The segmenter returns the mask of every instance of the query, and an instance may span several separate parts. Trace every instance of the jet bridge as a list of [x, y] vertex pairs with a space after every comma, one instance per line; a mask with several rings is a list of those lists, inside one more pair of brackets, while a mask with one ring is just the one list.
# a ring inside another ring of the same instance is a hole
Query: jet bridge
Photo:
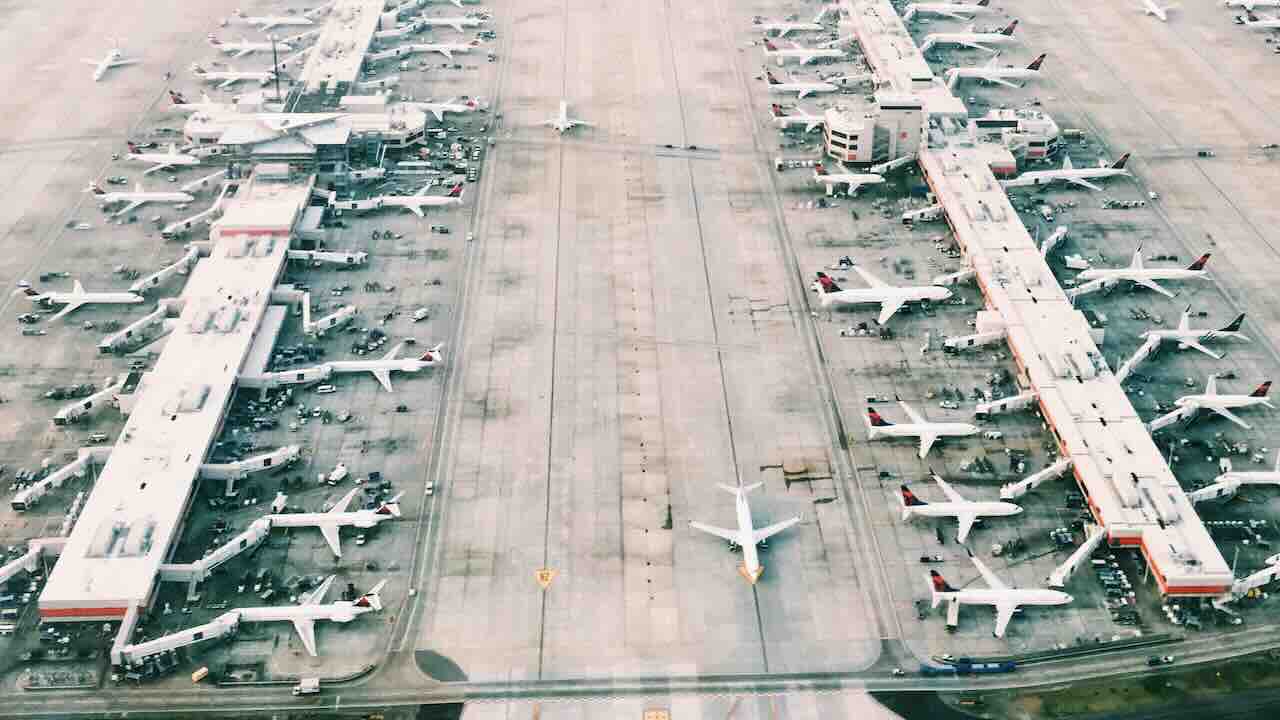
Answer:
[[979, 417], [1025, 409], [1033, 406], [1038, 396], [1035, 391], [1027, 391], [1017, 395], [990, 402], [978, 403], [975, 408], [975, 416]]
[[203, 641], [216, 639], [232, 635], [237, 632], [240, 620], [240, 611], [232, 610], [218, 616], [210, 622], [147, 641], [131, 644], [118, 644], [112, 648], [112, 665], [131, 665], [139, 663], [148, 657], [164, 652], [190, 646]]
[[104, 464], [112, 451], [111, 447], [79, 448], [76, 460], [51, 473], [37, 482], [17, 492], [11, 501], [12, 509], [21, 512], [33, 506], [52, 488], [59, 488], [71, 477], [82, 477], [90, 464]]
[[368, 253], [359, 252], [316, 251], [298, 250], [288, 250], [287, 255], [288, 259], [308, 262], [313, 264], [326, 263], [347, 267], [364, 266], [368, 259]]
[[1049, 575], [1047, 583], [1051, 588], [1062, 588], [1084, 562], [1102, 542], [1106, 537], [1106, 532], [1101, 528], [1095, 525], [1089, 525], [1086, 530], [1087, 538], [1070, 556]]
[[144, 294], [148, 291], [166, 282], [171, 278], [180, 274], [186, 274], [199, 258], [200, 250], [198, 246], [189, 245], [186, 254], [175, 262], [137, 281], [130, 286], [130, 291], [139, 294]]
[[1149, 336], [1142, 346], [1139, 347], [1131, 357], [1122, 364], [1115, 374], [1117, 381], [1123, 383], [1140, 363], [1146, 360], [1155, 350], [1159, 346], [1161, 341], [1159, 337], [1153, 336]]
[[109, 404], [110, 399], [124, 386], [123, 376], [94, 394], [76, 401], [63, 407], [54, 415], [53, 424], [59, 426], [64, 426], [77, 422], [94, 411]]
[[196, 584], [207, 578], [213, 570], [237, 556], [256, 547], [268, 537], [272, 526], [269, 517], [263, 516], [251, 523], [247, 529], [235, 536], [219, 547], [195, 562], [182, 564], [168, 563], [159, 565], [159, 576], [160, 580], [178, 582], [187, 580], [190, 584], [189, 590], [193, 590]]
[[225, 495], [230, 496], [234, 495], [236, 482], [252, 474], [280, 468], [294, 462], [300, 457], [301, 449], [299, 445], [288, 445], [267, 453], [256, 455], [228, 463], [208, 463], [200, 466], [200, 477], [207, 479], [223, 479], [227, 481]]
[[1072, 463], [1070, 458], [1061, 458], [1047, 467], [1031, 475], [1019, 482], [1005, 485], [1000, 490], [1000, 499], [1006, 501], [1016, 499], [1021, 497], [1031, 490], [1048, 481], [1060, 477], [1070, 468]]
[[45, 555], [55, 556], [60, 554], [67, 540], [65, 536], [54, 538], [37, 538], [29, 541], [27, 552], [0, 567], [0, 584], [5, 583], [22, 571], [33, 572]]
[[[143, 347], [171, 333], [177, 325], [177, 319], [169, 319], [169, 314], [179, 315], [183, 306], [182, 301], [177, 299], [166, 299], [160, 301], [155, 310], [118, 331], [103, 338], [98, 345], [100, 353], [123, 352], [137, 343], [141, 343], [136, 349]], [[159, 331], [151, 331], [158, 327]]]

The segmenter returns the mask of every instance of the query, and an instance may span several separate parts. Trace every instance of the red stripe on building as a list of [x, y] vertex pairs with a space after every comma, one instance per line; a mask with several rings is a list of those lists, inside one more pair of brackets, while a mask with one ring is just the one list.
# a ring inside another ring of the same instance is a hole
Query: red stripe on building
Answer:
[[127, 607], [93, 607], [89, 608], [39, 608], [39, 615], [43, 618], [80, 618], [93, 619], [105, 617], [124, 617], [127, 611]]

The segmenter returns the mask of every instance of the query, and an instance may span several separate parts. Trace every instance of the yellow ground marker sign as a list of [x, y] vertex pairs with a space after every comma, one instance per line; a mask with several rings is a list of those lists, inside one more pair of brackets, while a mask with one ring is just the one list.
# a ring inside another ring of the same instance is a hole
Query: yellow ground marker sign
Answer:
[[556, 571], [549, 568], [542, 568], [535, 571], [535, 580], [544, 591], [549, 588], [556, 575]]

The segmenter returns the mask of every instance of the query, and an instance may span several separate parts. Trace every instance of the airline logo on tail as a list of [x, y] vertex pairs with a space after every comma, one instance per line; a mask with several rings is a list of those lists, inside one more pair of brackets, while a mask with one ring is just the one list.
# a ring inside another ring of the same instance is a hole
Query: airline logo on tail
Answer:
[[765, 46], [768, 51], [772, 52], [776, 52], [777, 48], [771, 41], [767, 36], [763, 40]]
[[1125, 165], [1130, 157], [1131, 153], [1125, 153], [1111, 166], [1113, 170], [1114, 169], [1119, 170], [1124, 169]]
[[375, 514], [384, 516], [401, 517], [401, 513], [398, 502], [384, 502], [375, 510]]
[[774, 77], [770, 71], [766, 70], [765, 74], [768, 84], [772, 85], [776, 85], [780, 84], [778, 80]]
[[779, 118], [786, 117], [781, 105], [775, 103], [771, 105], [771, 110], [774, 117]]
[[867, 410], [868, 421], [871, 427], [888, 427], [894, 424], [882, 418], [875, 409], [869, 407]]
[[183, 96], [179, 93], [171, 89], [168, 91], [172, 103], [179, 105], [184, 104], [187, 102]]
[[820, 271], [816, 273], [818, 282], [820, 285], [824, 294], [828, 293], [839, 292], [841, 289], [834, 281], [831, 277]]
[[999, 35], [1000, 34], [1007, 36], [1012, 36], [1017, 26], [1019, 21], [1015, 19], [1010, 24], [1000, 31]]
[[829, 174], [825, 167], [822, 163], [817, 163], [815, 166], [815, 173], [824, 176]]
[[1266, 381], [1256, 388], [1250, 395], [1250, 397], [1255, 397], [1262, 398], [1267, 396], [1272, 382], [1270, 381]]
[[927, 505], [928, 503], [917, 498], [907, 485], [901, 484], [900, 489], [903, 503], [905, 507], [915, 507]]
[[947, 582], [940, 573], [935, 570], [930, 570], [930, 577], [934, 594], [945, 593], [959, 592]]
[[369, 607], [375, 610], [381, 610], [382, 606], [379, 593], [371, 592], [363, 595], [354, 602], [354, 606], [359, 607]]
[[209, 33], [207, 37], [209, 44], [213, 46], [218, 47], [222, 45], [222, 43], [213, 33]]
[[1198, 271], [1203, 270], [1208, 261], [1211, 256], [1211, 253], [1205, 253], [1188, 267], [1187, 270]]
[[132, 155], [139, 154], [139, 150], [137, 146], [131, 141], [127, 141], [128, 154]]
[[[1047, 52], [1038, 56], [1026, 69], [1034, 71], [1039, 71], [1043, 62], [1047, 56]], [[1125, 157], [1127, 160], [1127, 155]]]
[[463, 191], [463, 184], [459, 183], [454, 186], [450, 191], [447, 196], [453, 198], [461, 198]]
[[1222, 328], [1219, 332], [1236, 332], [1240, 331], [1246, 314], [1242, 313], [1234, 319], [1230, 324]]
[[92, 193], [99, 196], [106, 195], [106, 192], [95, 182], [91, 182], [88, 189]]

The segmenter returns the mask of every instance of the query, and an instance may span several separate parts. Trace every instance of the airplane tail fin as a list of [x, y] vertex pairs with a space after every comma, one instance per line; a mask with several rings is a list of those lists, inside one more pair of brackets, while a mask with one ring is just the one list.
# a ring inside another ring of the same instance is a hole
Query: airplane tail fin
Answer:
[[1203, 270], [1212, 254], [1210, 253], [1206, 253], [1201, 256], [1187, 268], [1188, 270], [1197, 271]]
[[771, 105], [771, 111], [773, 116], [776, 118], [786, 117], [780, 104], [775, 103]]
[[905, 483], [900, 486], [901, 498], [905, 507], [917, 507], [927, 505], [928, 503], [917, 498]]
[[212, 33], [207, 34], [207, 39], [210, 45], [217, 47], [222, 45], [222, 42]]
[[442, 360], [441, 350], [445, 343], [439, 343], [427, 350], [419, 357], [419, 361], [426, 362], [438, 362]]
[[1268, 394], [1272, 381], [1268, 380], [1259, 385], [1250, 395], [1250, 397], [1265, 398]]
[[1245, 313], [1241, 313], [1229, 324], [1219, 330], [1222, 332], [1238, 332], [1241, 328], [1245, 317]]
[[128, 150], [128, 154], [138, 154], [138, 149], [136, 144], [131, 141], [127, 141], [126, 143]]
[[768, 52], [777, 52], [777, 48], [767, 36], [763, 38], [763, 42]]
[[815, 174], [820, 176], [824, 176], [829, 174], [822, 162], [818, 162], [820, 163], [815, 164]]
[[868, 407], [867, 412], [867, 420], [869, 428], [889, 427], [894, 424], [882, 418], [876, 410], [876, 409]]
[[463, 194], [463, 184], [459, 183], [454, 186], [447, 195], [447, 197], [454, 198], [461, 198]]
[[353, 604], [357, 607], [367, 607], [378, 611], [382, 610], [382, 605], [380, 593], [387, 581], [383, 579], [367, 592], [359, 597]]
[[817, 277], [817, 281], [821, 287], [823, 294], [839, 292], [841, 289], [834, 281], [831, 277], [820, 271], [816, 273]]
[[1113, 169], [1120, 170], [1124, 168], [1132, 153], [1125, 153], [1110, 167]]
[[86, 190], [87, 191], [99, 196], [106, 194], [104, 190], [95, 182], [90, 182]]
[[172, 103], [178, 105], [187, 103], [185, 99], [181, 94], [171, 89], [168, 92]]
[[390, 499], [381, 503], [375, 511], [376, 515], [388, 515], [397, 518], [402, 517], [399, 501], [405, 493], [401, 492]]
[[769, 85], [778, 85], [779, 82], [773, 75], [770, 71], [766, 70], [765, 73], [766, 78]]
[[936, 608], [941, 601], [947, 595], [958, 591], [948, 583], [938, 571], [934, 570], [930, 570], [931, 594], [931, 601], [932, 607]]
[[1027, 69], [1034, 71], [1039, 71], [1044, 61], [1047, 56], [1047, 53], [1043, 53], [1037, 57], [1033, 62], [1028, 65]]
[[763, 481], [744, 486], [734, 486], [721, 483], [717, 483], [717, 487], [736, 496], [744, 495], [762, 486]]
[[1000, 31], [1000, 34], [1007, 36], [1012, 36], [1017, 28], [1019, 20], [1015, 19], [1009, 23], [1010, 24]]

